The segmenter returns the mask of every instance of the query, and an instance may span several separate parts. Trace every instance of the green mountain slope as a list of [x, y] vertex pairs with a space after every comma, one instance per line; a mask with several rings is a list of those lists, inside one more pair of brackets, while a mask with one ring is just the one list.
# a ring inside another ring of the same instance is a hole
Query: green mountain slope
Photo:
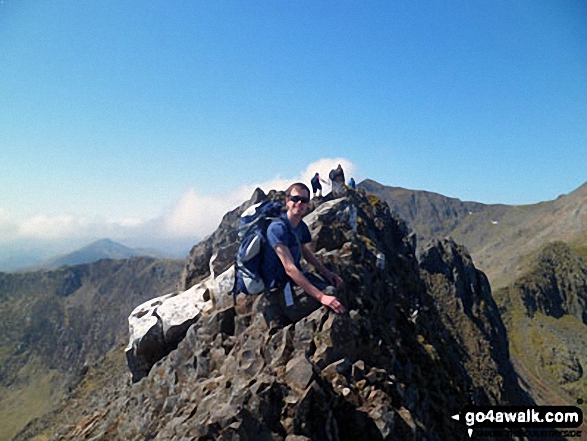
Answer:
[[52, 409], [79, 381], [91, 366], [108, 352], [124, 343], [128, 335], [127, 317], [137, 305], [149, 299], [174, 290], [181, 273], [182, 262], [137, 257], [124, 260], [102, 260], [95, 263], [64, 268], [57, 270], [13, 274], [0, 272], [0, 313], [4, 319], [0, 323], [0, 440], [8, 440], [30, 420]]

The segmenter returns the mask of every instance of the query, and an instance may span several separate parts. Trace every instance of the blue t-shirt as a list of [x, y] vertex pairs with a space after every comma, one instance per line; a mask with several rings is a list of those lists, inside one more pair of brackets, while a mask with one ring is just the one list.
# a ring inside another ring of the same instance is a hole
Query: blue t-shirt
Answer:
[[287, 282], [288, 277], [282, 264], [274, 249], [279, 244], [284, 244], [291, 252], [295, 264], [301, 271], [301, 263], [302, 251], [299, 244], [305, 244], [311, 242], [311, 235], [308, 227], [302, 220], [295, 229], [289, 221], [285, 213], [281, 218], [271, 223], [268, 228], [266, 236], [268, 242], [264, 248], [263, 262], [261, 274], [266, 285], [269, 289], [281, 286]]

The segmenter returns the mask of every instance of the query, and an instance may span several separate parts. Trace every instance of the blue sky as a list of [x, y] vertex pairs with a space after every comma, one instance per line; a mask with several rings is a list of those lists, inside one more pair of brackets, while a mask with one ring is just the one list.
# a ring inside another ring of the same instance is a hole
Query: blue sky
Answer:
[[340, 161], [359, 179], [368, 177], [384, 184], [433, 191], [460, 199], [491, 203], [524, 204], [553, 199], [586, 182], [587, 124], [587, 4], [582, 1], [379, 1], [367, 2], [327, 1], [163, 1], [103, 0], [99, 2], [3, 0], [0, 11], [0, 242], [113, 237], [195, 237], [211, 232], [221, 216], [257, 184], [279, 185]]

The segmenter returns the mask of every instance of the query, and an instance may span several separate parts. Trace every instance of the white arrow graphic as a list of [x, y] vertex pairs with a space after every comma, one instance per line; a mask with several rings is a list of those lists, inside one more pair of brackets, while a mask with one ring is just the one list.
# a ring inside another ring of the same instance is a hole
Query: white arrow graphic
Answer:
[[[451, 418], [457, 421], [461, 420], [460, 419], [460, 415], [458, 414], [456, 414], [451, 417]], [[469, 437], [471, 437], [473, 432], [473, 429], [469, 427], [468, 432]]]

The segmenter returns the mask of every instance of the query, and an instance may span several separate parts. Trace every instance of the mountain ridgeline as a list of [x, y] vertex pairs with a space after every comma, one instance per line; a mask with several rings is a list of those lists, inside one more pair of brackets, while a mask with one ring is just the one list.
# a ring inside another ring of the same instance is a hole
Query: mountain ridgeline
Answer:
[[406, 220], [418, 237], [419, 243], [423, 245], [432, 238], [450, 236], [457, 242], [467, 247], [477, 266], [487, 274], [493, 287], [501, 287], [513, 282], [521, 273], [523, 269], [519, 261], [521, 257], [535, 251], [547, 243], [559, 240], [570, 244], [587, 243], [587, 182], [569, 194], [560, 196], [555, 200], [529, 205], [515, 206], [499, 204], [482, 204], [474, 202], [465, 202], [435, 193], [385, 186], [371, 180], [365, 180], [358, 185], [368, 192], [377, 195], [388, 203], [392, 212]]
[[167, 257], [161, 252], [156, 250], [140, 248], [131, 248], [109, 239], [101, 239], [70, 253], [59, 256], [43, 261], [28, 270], [45, 270], [56, 269], [61, 267], [77, 265], [96, 262], [103, 259], [128, 259], [132, 257], [144, 257], [163, 258]]

